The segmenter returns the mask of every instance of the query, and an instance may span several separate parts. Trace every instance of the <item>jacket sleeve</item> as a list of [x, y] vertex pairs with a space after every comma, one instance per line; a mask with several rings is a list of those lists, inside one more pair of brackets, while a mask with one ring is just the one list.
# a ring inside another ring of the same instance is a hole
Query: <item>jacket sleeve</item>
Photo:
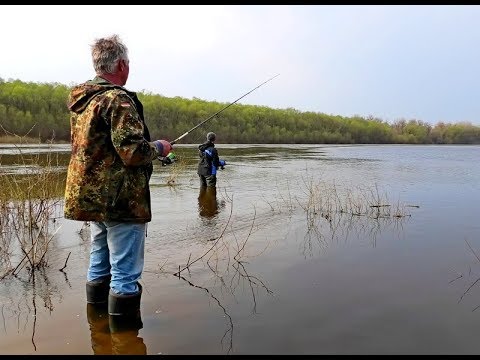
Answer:
[[108, 116], [111, 124], [111, 138], [113, 146], [125, 165], [130, 166], [138, 166], [145, 165], [152, 162], [152, 160], [160, 156], [156, 147], [153, 143], [146, 140], [144, 136], [145, 130], [145, 124], [138, 112], [132, 99], [126, 94], [121, 92], [111, 98], [110, 109]]

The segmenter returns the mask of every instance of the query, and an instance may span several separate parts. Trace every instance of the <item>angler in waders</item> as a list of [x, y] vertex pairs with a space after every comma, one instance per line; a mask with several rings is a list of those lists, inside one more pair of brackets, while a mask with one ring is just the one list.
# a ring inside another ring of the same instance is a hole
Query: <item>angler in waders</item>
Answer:
[[217, 180], [217, 169], [222, 169], [223, 170], [226, 163], [224, 160], [220, 160], [217, 149], [215, 147], [216, 134], [210, 131], [207, 135], [207, 141], [202, 144], [198, 146], [200, 161], [199, 159], [197, 174], [199, 175], [200, 183], [200, 187], [216, 188]]

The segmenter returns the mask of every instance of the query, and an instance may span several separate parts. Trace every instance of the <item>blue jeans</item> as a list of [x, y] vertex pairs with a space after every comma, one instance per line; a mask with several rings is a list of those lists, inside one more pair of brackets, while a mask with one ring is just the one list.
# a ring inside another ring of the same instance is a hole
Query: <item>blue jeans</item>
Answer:
[[144, 265], [144, 251], [146, 223], [130, 223], [106, 221], [108, 222], [90, 222], [91, 238], [90, 262], [87, 274], [87, 281], [94, 281], [105, 277], [111, 275], [110, 287], [113, 292], [117, 294], [133, 294], [139, 291], [137, 282], [141, 277]]

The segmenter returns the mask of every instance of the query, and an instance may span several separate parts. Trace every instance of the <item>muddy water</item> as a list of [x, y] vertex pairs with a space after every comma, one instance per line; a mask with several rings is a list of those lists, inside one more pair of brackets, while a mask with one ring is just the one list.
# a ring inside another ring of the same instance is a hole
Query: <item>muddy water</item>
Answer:
[[[138, 332], [111, 334], [103, 318], [87, 312], [85, 300], [85, 275], [88, 264], [89, 228], [84, 223], [59, 219], [56, 224], [58, 230], [50, 246], [47, 268], [31, 277], [27, 271], [0, 281], [0, 354], [68, 354], [121, 353], [172, 354], [475, 354], [480, 352], [476, 334], [480, 326], [480, 293], [477, 287], [468, 288], [478, 277], [480, 264], [473, 252], [480, 253], [480, 224], [478, 220], [478, 201], [480, 197], [480, 146], [254, 146], [217, 144], [220, 156], [228, 162], [225, 170], [219, 173], [217, 192], [214, 198], [199, 193], [194, 145], [178, 146], [177, 153], [186, 166], [175, 175], [173, 168], [156, 166], [152, 182], [153, 220], [148, 226], [141, 309], [143, 326]], [[399, 216], [355, 215], [355, 207], [367, 203], [373, 198], [397, 211]], [[346, 213], [338, 212], [339, 199], [350, 199], [342, 205]], [[179, 277], [173, 274], [187, 265]], [[173, 175], [174, 186], [166, 185]]]

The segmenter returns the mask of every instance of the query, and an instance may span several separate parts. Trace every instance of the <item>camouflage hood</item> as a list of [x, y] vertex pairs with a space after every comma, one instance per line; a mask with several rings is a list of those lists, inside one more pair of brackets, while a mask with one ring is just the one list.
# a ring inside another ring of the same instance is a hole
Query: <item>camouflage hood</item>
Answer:
[[69, 110], [78, 114], [79, 113], [83, 112], [93, 98], [99, 94], [105, 91], [117, 88], [129, 93], [125, 88], [112, 84], [105, 80], [99, 77], [95, 77], [94, 79], [86, 82], [80, 85], [73, 87], [69, 95], [67, 105]]

